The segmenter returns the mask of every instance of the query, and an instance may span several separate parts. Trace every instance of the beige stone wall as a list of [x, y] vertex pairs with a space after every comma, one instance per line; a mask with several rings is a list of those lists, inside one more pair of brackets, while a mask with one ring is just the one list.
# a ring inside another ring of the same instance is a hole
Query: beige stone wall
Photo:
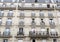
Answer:
[[[9, 38], [9, 42], [18, 42], [18, 40], [19, 38], [16, 38], [14, 36], [16, 36], [19, 29], [18, 25], [19, 25], [19, 20], [21, 19], [18, 17], [19, 16], [19, 14], [21, 12], [21, 10], [13, 10], [13, 12], [14, 14], [13, 15], [14, 17], [12, 17], [12, 26], [10, 27], [10, 30], [11, 30], [11, 35], [12, 35], [12, 38]], [[28, 25], [31, 25], [31, 21], [33, 20], [31, 19], [31, 12], [35, 12], [36, 15], [38, 17], [39, 15], [40, 10], [35, 10], [33, 11], [33, 10], [25, 10], [23, 11], [26, 17], [28, 17], [28, 18], [24, 18], [24, 22], [26, 26], [24, 27], [24, 34], [25, 34], [25, 36], [29, 36], [29, 32], [32, 28], [29, 26]], [[57, 10], [51, 10], [50, 12], [52, 12], [53, 13], [53, 15], [55, 18], [53, 19], [56, 25], [56, 28], [55, 28], [58, 31], [58, 33], [60, 33], [59, 29], [60, 30], [60, 11]], [[7, 14], [9, 12], [9, 10], [4, 10], [4, 17], [2, 17], [2, 21], [3, 23], [2, 23], [2, 26], [0, 26], [0, 30], [2, 34], [6, 27], [5, 27], [6, 21], [8, 18], [7, 18]], [[42, 10], [42, 12], [44, 12], [44, 16], [47, 17], [47, 18], [44, 18], [44, 22], [45, 22], [45, 24], [48, 26], [46, 28], [51, 28], [49, 26], [48, 10]], [[23, 42], [32, 42], [32, 40], [30, 39], [30, 37], [26, 37], [21, 39], [23, 39]], [[40, 18], [35, 18], [36, 25], [40, 25]], [[47, 42], [52, 42], [52, 40], [53, 38], [49, 38], [49, 39], [47, 39]], [[37, 31], [40, 31], [41, 28], [40, 27], [37, 27], [35, 28]], [[42, 42], [42, 40], [41, 39], [36, 39], [36, 42]], [[0, 42], [3, 42], [3, 39], [5, 39], [5, 38], [0, 38]], [[60, 41], [60, 38], [57, 39], [58, 42]], [[59, 18], [58, 18], [59, 17]], [[59, 35], [60, 35], [60, 34]], [[8, 39], [8, 38], [7, 38]]]

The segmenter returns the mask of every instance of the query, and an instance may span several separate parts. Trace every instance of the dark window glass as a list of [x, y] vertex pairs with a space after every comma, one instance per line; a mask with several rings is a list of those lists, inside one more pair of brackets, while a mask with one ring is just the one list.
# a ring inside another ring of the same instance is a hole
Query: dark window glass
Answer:
[[53, 39], [53, 42], [57, 42], [57, 39]]
[[8, 39], [4, 39], [3, 42], [8, 42]]
[[23, 28], [19, 28], [19, 34], [22, 34], [23, 32]]
[[10, 35], [10, 29], [8, 28], [6, 28], [3, 34], [6, 36]]
[[35, 39], [33, 39], [32, 42], [35, 42]]
[[37, 0], [34, 1], [37, 2]]

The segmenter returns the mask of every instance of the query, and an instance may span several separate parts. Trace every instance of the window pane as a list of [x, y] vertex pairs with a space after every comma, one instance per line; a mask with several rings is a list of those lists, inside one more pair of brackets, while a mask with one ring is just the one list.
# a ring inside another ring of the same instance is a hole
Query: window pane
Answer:
[[33, 39], [32, 42], [35, 42], [35, 39]]
[[57, 39], [53, 39], [53, 42], [57, 42]]
[[12, 20], [10, 19], [8, 19], [6, 23], [7, 25], [11, 25], [12, 24]]
[[8, 39], [4, 39], [3, 42], [8, 42]]
[[19, 32], [22, 33], [23, 32], [23, 28], [19, 28]]
[[43, 3], [46, 1], [44, 0], [38, 0], [38, 2]]
[[4, 12], [2, 11], [0, 11], [0, 16], [3, 16], [4, 14]]
[[9, 11], [8, 16], [13, 16], [13, 11]]
[[8, 28], [6, 28], [4, 32], [4, 35], [10, 35], [10, 29]]
[[25, 0], [25, 2], [30, 3], [35, 2], [35, 0]]
[[15, 2], [15, 0], [3, 0], [3, 2]]
[[0, 17], [0, 26], [2, 23], [2, 19]]

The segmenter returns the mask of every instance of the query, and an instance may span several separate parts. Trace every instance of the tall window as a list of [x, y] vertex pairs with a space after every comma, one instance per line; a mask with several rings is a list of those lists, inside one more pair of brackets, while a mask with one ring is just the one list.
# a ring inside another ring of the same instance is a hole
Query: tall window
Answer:
[[2, 23], [2, 19], [0, 17], [0, 26]]
[[2, 11], [0, 11], [0, 16], [1, 18], [4, 14], [4, 12]]
[[45, 23], [42, 18], [40, 23], [41, 27], [41, 28], [45, 28]]
[[32, 42], [35, 42], [35, 39], [33, 39]]
[[24, 20], [22, 19], [18, 22], [20, 23], [18, 24], [23, 26], [24, 24]]
[[8, 39], [3, 39], [3, 42], [8, 42]]
[[37, 0], [34, 1], [37, 2]]
[[40, 14], [39, 12], [40, 18], [44, 18], [44, 12], [40, 12]]
[[17, 0], [3, 0], [3, 2], [15, 2]]
[[8, 16], [13, 16], [13, 11], [9, 11]]
[[53, 18], [53, 13], [49, 12], [48, 15], [49, 18]]
[[53, 42], [57, 42], [57, 39], [53, 39]]
[[9, 17], [6, 23], [8, 25], [12, 25], [12, 19], [10, 18]]
[[23, 28], [19, 28], [19, 34], [23, 34]]
[[6, 36], [9, 36], [10, 34], [10, 28], [6, 28], [3, 34]]

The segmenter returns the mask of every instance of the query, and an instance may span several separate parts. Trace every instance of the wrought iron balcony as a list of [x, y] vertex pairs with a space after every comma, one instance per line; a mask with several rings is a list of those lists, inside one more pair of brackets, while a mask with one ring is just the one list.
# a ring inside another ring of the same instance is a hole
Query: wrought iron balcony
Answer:
[[30, 31], [29, 34], [30, 37], [33, 38], [47, 38], [49, 36], [47, 32], [45, 33], [46, 32], [41, 33], [40, 31]]
[[38, 37], [36, 35], [36, 31], [32, 31], [34, 32], [30, 31], [29, 34], [30, 37]]
[[11, 38], [12, 37], [10, 33], [11, 32], [7, 33], [3, 32], [3, 35], [2, 33], [0, 37], [3, 38]]
[[12, 26], [12, 22], [6, 22], [6, 26]]
[[50, 32], [49, 36], [52, 38], [58, 38], [58, 33], [57, 32], [55, 33]]
[[7, 3], [4, 3], [0, 4], [1, 5], [0, 8], [1, 9], [15, 9], [16, 7], [16, 5], [12, 3], [11, 3], [8, 5]]
[[21, 3], [23, 4], [19, 3], [18, 8], [19, 9], [29, 9], [27, 10], [32, 9], [54, 9], [54, 7], [53, 7], [55, 4], [54, 5], [50, 4], [49, 5], [47, 4], [35, 3]]
[[24, 36], [24, 32], [17, 32], [17, 34], [16, 38], [23, 38]]

